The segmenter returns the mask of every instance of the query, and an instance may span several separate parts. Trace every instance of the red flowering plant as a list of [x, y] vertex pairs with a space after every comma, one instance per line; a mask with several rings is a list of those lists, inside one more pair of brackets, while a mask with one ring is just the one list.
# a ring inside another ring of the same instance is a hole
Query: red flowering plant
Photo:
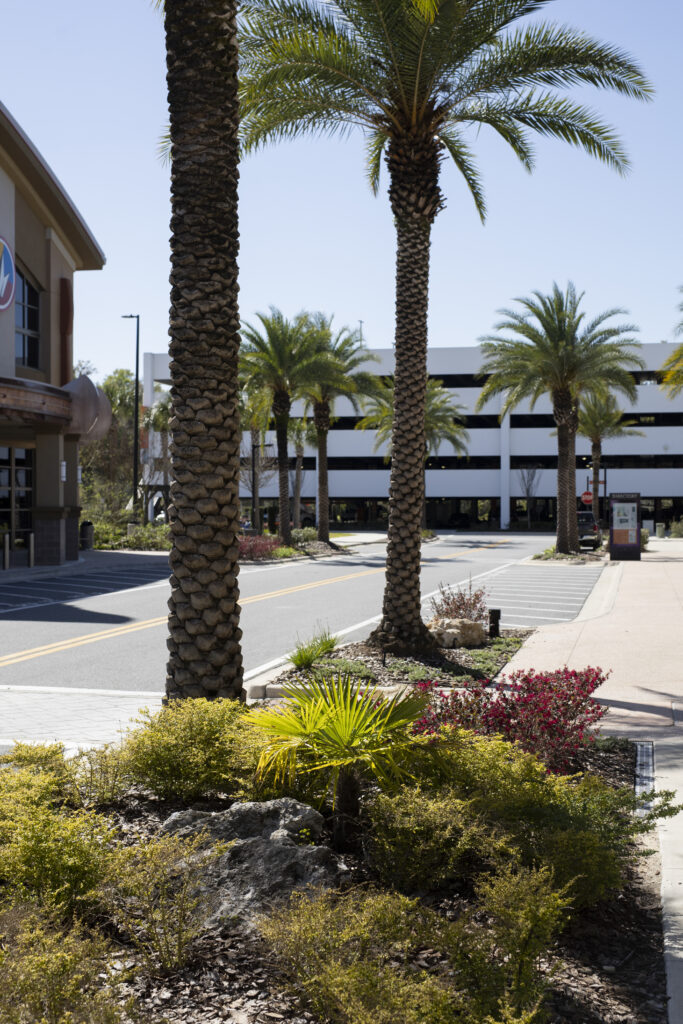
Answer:
[[281, 545], [281, 541], [276, 537], [268, 537], [261, 535], [239, 536], [239, 560], [260, 560], [271, 557], [274, 550]]
[[593, 728], [603, 717], [608, 710], [591, 696], [608, 678], [609, 673], [590, 667], [578, 671], [564, 668], [552, 672], [516, 671], [507, 679], [491, 684], [489, 680], [468, 681], [462, 689], [446, 693], [436, 689], [430, 681], [417, 684], [418, 691], [431, 693], [431, 702], [427, 711], [415, 724], [413, 732], [428, 735], [435, 735], [445, 726], [458, 726], [482, 734], [495, 734], [519, 744], [521, 748], [537, 755], [551, 771], [562, 773], [569, 770], [572, 755], [582, 746], [595, 740]]

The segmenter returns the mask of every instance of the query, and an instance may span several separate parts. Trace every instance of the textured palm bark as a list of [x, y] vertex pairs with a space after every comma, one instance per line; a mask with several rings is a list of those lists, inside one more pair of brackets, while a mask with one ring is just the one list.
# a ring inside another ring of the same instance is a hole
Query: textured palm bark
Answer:
[[389, 193], [397, 231], [394, 413], [386, 572], [382, 620], [369, 639], [386, 650], [397, 653], [434, 649], [434, 642], [421, 617], [420, 584], [421, 529], [424, 499], [425, 414], [428, 292], [431, 224], [444, 203], [438, 186], [439, 168], [439, 150], [433, 138], [403, 138], [390, 144], [387, 159], [391, 181]]
[[601, 466], [601, 444], [600, 440], [594, 440], [591, 447], [592, 459], [592, 470], [593, 474], [592, 481], [592, 512], [597, 523], [600, 519], [599, 496], [599, 482]]
[[568, 438], [569, 442], [568, 463], [567, 494], [568, 528], [568, 539], [570, 550], [577, 553], [580, 549], [578, 521], [576, 474], [576, 439], [578, 431], [578, 404], [572, 400], [571, 410], [568, 421]]
[[327, 445], [330, 426], [330, 411], [328, 402], [320, 402], [314, 404], [314, 423], [316, 430], [317, 442], [318, 484], [317, 511], [318, 540], [325, 543], [329, 543], [329, 493], [328, 470], [328, 456]]
[[290, 506], [289, 497], [288, 425], [291, 402], [288, 394], [284, 392], [276, 392], [273, 399], [272, 409], [275, 426], [278, 468], [279, 508], [279, 535], [284, 545], [291, 546]]
[[237, 57], [235, 10], [226, 0], [165, 0], [165, 18], [171, 150], [171, 255], [170, 362], [172, 384], [170, 526], [172, 544], [169, 654], [166, 690], [168, 699], [188, 697], [239, 697], [243, 691], [238, 597], [239, 463], [240, 437], [237, 362], [240, 326], [237, 297], [238, 224], [237, 219], [238, 142]]
[[261, 533], [260, 518], [260, 484], [261, 464], [260, 433], [259, 429], [255, 427], [251, 427], [250, 431], [251, 451], [251, 456], [254, 461], [254, 471], [252, 483], [252, 518], [251, 527], [259, 534]]

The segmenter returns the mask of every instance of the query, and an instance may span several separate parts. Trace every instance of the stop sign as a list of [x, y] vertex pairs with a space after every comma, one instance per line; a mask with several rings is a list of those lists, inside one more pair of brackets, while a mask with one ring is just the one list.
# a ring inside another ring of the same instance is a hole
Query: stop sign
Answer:
[[592, 503], [593, 496], [591, 491], [584, 491], [581, 495], [581, 502], [587, 505], [593, 504]]

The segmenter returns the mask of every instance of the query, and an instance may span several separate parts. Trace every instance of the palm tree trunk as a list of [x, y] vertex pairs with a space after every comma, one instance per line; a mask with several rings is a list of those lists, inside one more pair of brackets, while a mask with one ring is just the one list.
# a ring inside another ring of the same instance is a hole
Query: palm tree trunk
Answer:
[[292, 517], [293, 521], [293, 527], [297, 529], [301, 528], [301, 518], [300, 509], [302, 482], [304, 447], [302, 441], [297, 441], [295, 448], [295, 454], [296, 458]]
[[600, 519], [599, 494], [599, 482], [601, 463], [601, 444], [599, 439], [593, 441], [591, 446], [593, 475], [592, 480], [592, 512], [597, 523]]
[[567, 483], [568, 541], [571, 552], [578, 552], [580, 548], [578, 525], [576, 477], [576, 441], [578, 421], [578, 417], [574, 414], [571, 419], [568, 431], [568, 439], [569, 445]]
[[251, 527], [257, 534], [261, 534], [260, 521], [260, 486], [261, 464], [261, 446], [260, 448], [261, 434], [259, 428], [252, 426], [250, 430], [251, 449], [254, 460], [255, 467], [254, 476], [252, 483], [252, 501], [253, 513]]
[[169, 478], [169, 450], [168, 445], [169, 433], [167, 428], [161, 432], [162, 457], [163, 471], [164, 516], [165, 522], [167, 525], [169, 521], [169, 491], [170, 487]]
[[278, 468], [279, 496], [279, 535], [284, 545], [291, 546], [290, 506], [289, 495], [288, 423], [291, 403], [288, 395], [282, 391], [274, 394], [272, 410], [275, 422]]
[[237, 363], [240, 330], [237, 277], [238, 230], [237, 213], [238, 150], [237, 42], [234, 5], [226, 0], [165, 0], [165, 20], [171, 151], [171, 271], [170, 346], [172, 389], [172, 475], [169, 516], [172, 536], [169, 658], [166, 689], [167, 697], [239, 697], [242, 693], [242, 664], [238, 574], [240, 432]]
[[569, 451], [568, 428], [566, 424], [558, 422], [557, 432], [558, 440], [558, 465], [557, 488], [557, 526], [556, 549], [558, 553], [568, 554], [570, 550], [569, 544], [567, 506], [568, 483], [567, 483]]
[[317, 443], [318, 491], [317, 504], [318, 540], [329, 544], [329, 493], [327, 444], [330, 424], [329, 403], [321, 402], [314, 405], [314, 421], [316, 429]]
[[381, 622], [371, 636], [372, 641], [393, 652], [408, 653], [412, 650], [432, 650], [436, 646], [422, 619], [420, 593], [421, 526], [424, 498], [425, 406], [427, 378], [427, 316], [431, 225], [443, 202], [438, 185], [439, 169], [439, 151], [433, 139], [416, 139], [390, 143], [387, 161], [391, 180], [389, 193], [397, 230], [394, 412], [385, 587]]

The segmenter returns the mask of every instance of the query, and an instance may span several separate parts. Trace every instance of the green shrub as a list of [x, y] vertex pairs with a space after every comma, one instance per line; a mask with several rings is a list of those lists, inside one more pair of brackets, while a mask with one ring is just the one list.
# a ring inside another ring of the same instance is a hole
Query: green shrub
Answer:
[[110, 522], [95, 519], [93, 523], [94, 531], [93, 545], [95, 549], [111, 549], [116, 548], [126, 533], [126, 529], [120, 525]]
[[171, 549], [170, 529], [168, 525], [164, 523], [158, 524], [147, 524], [143, 526], [137, 526], [132, 530], [123, 534], [112, 546], [117, 549], [163, 551]]
[[131, 847], [117, 849], [110, 860], [106, 879], [98, 893], [101, 904], [108, 910], [118, 928], [123, 930], [138, 949], [150, 970], [162, 969], [169, 970], [180, 967], [187, 961], [194, 941], [202, 932], [212, 904], [200, 887], [207, 865], [225, 852], [225, 844], [213, 843], [210, 851], [206, 850], [207, 836], [201, 834], [190, 840], [174, 835], [160, 835]]
[[336, 647], [338, 642], [337, 637], [330, 634], [329, 630], [324, 630], [314, 635], [310, 640], [303, 642], [298, 642], [296, 648], [289, 657], [291, 664], [300, 671], [306, 671], [311, 669], [316, 661], [332, 653]]
[[[52, 777], [56, 786], [55, 799], [58, 795], [65, 799], [74, 797], [70, 765], [65, 756], [65, 749], [62, 743], [45, 744], [17, 741], [7, 754], [0, 756], [0, 764], [8, 765], [17, 770], [24, 770], [38, 774], [46, 774]], [[0, 793], [4, 789], [4, 785], [11, 784], [8, 778], [3, 778], [3, 784], [0, 788]]]
[[295, 548], [304, 548], [309, 544], [317, 540], [317, 530], [313, 527], [306, 527], [299, 529], [292, 529], [291, 534], [292, 542]]
[[107, 744], [101, 747], [92, 748], [81, 751], [68, 763], [69, 777], [73, 791], [77, 794], [79, 802], [86, 806], [105, 806], [121, 799], [131, 787], [134, 780], [131, 772], [127, 749], [119, 745]]
[[395, 660], [390, 665], [386, 666], [392, 675], [399, 675], [408, 679], [413, 682], [417, 682], [430, 679], [434, 671], [421, 664], [417, 663], [400, 660]]
[[683, 515], [677, 520], [672, 520], [670, 526], [670, 538], [683, 538]]
[[106, 960], [108, 947], [101, 938], [87, 933], [81, 924], [74, 922], [70, 930], [64, 930], [53, 916], [35, 909], [18, 905], [0, 910], [0, 971], [2, 978], [0, 989], [0, 1018], [4, 1024], [122, 1024], [130, 1019], [115, 1002], [116, 983], [108, 972]]
[[272, 557], [276, 559], [289, 559], [297, 554], [296, 548], [286, 545], [281, 545], [274, 548], [272, 552]]
[[76, 910], [84, 901], [88, 902], [103, 877], [114, 836], [112, 824], [102, 816], [86, 810], [66, 811], [43, 805], [27, 804], [16, 808], [12, 828], [5, 833], [0, 842], [0, 880], [8, 889], [69, 912]]
[[138, 721], [142, 727], [127, 734], [124, 749], [132, 779], [161, 799], [178, 798], [185, 801], [222, 794], [238, 797], [252, 794], [254, 775], [260, 752], [259, 735], [247, 726], [245, 705], [233, 700], [192, 699], [172, 702], [153, 715], [146, 710]]
[[650, 534], [648, 530], [644, 528], [641, 528], [640, 537], [640, 548], [641, 552], [646, 550], [650, 538]]
[[[479, 820], [487, 821], [496, 835], [506, 836], [523, 865], [552, 869], [557, 887], [571, 886], [569, 892], [576, 906], [594, 903], [621, 883], [624, 866], [634, 856], [633, 837], [653, 829], [658, 818], [674, 815], [680, 809], [672, 804], [674, 794], [666, 791], [657, 794], [651, 811], [637, 817], [635, 811], [642, 803], [629, 788], [614, 790], [595, 776], [571, 777], [550, 774], [536, 757], [503, 740], [451, 729], [418, 767], [424, 783], [434, 786], [436, 800], [443, 801], [443, 816], [449, 814], [454, 800], [467, 801], [467, 808]], [[410, 802], [411, 828], [423, 829], [420, 804]], [[400, 817], [403, 794], [397, 794], [395, 817]], [[424, 851], [414, 851], [415, 870]], [[434, 809], [424, 816], [430, 821]], [[402, 839], [402, 849], [410, 853]]]
[[505, 841], [496, 837], [489, 823], [474, 812], [469, 801], [460, 799], [451, 792], [428, 793], [417, 787], [404, 787], [397, 795], [378, 794], [369, 806], [370, 835], [368, 850], [370, 864], [383, 883], [408, 893], [437, 888], [461, 878], [471, 878], [507, 848]]
[[264, 937], [314, 1011], [335, 1024], [501, 1024], [528, 1024], [537, 1019], [543, 984], [538, 962], [560, 924], [567, 905], [564, 895], [553, 890], [548, 872], [508, 871], [477, 886], [478, 903], [454, 924], [415, 901], [396, 894], [355, 890], [340, 894], [327, 892], [293, 896], [288, 905], [260, 924]]
[[31, 768], [18, 768], [0, 770], [0, 850], [11, 841], [17, 829], [17, 822], [20, 817], [42, 807], [48, 807], [60, 803], [62, 799], [59, 783], [54, 774], [37, 771]]

